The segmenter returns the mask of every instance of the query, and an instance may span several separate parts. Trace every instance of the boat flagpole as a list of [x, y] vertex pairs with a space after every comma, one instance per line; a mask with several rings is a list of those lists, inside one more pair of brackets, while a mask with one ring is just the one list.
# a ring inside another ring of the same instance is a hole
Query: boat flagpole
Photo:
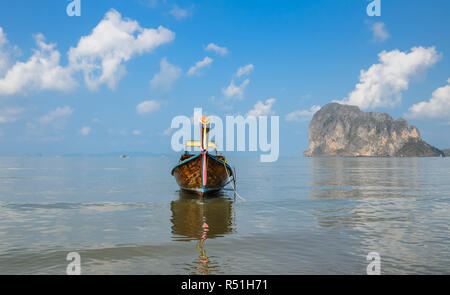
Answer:
[[202, 117], [200, 118], [201, 128], [201, 143], [202, 165], [202, 187], [205, 188], [207, 184], [207, 163], [208, 143], [208, 139], [210, 124], [210, 117]]

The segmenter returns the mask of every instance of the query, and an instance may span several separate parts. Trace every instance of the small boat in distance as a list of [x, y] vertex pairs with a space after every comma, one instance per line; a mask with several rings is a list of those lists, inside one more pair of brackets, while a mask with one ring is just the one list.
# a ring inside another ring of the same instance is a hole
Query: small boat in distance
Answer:
[[[171, 173], [175, 178], [180, 188], [186, 191], [196, 192], [201, 196], [219, 191], [230, 182], [235, 180], [233, 170], [227, 162], [225, 157], [217, 153], [217, 147], [214, 142], [209, 142], [210, 117], [200, 117], [201, 137], [201, 141], [188, 141], [185, 147], [200, 147], [200, 153], [192, 154], [186, 151], [181, 157], [178, 164], [172, 169]], [[215, 155], [209, 153], [208, 148], [212, 148], [216, 149]]]
[[120, 155], [120, 158], [127, 158], [129, 156], [125, 155]]

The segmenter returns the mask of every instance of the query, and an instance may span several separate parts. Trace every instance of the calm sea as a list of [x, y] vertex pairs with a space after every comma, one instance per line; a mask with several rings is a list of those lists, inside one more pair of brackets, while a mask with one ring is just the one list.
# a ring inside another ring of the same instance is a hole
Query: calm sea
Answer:
[[232, 158], [228, 161], [236, 167], [239, 198], [230, 190], [224, 191], [220, 196], [202, 201], [180, 192], [169, 171], [178, 159], [165, 157], [120, 158], [82, 157], [67, 158], [45, 157], [31, 157], [11, 158], [0, 158], [0, 274], [65, 274], [68, 263], [66, 257], [69, 252], [78, 252], [81, 257], [81, 274], [366, 274], [368, 252], [377, 252], [381, 256], [381, 274], [450, 274], [450, 158], [444, 158], [281, 158], [275, 163], [260, 163], [257, 158]]

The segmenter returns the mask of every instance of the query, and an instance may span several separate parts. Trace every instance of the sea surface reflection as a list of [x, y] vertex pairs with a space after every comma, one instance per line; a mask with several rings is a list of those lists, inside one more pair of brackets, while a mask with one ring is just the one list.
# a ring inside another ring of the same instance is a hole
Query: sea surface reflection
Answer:
[[171, 219], [173, 240], [178, 241], [197, 241], [196, 245], [196, 249], [199, 254], [198, 258], [194, 262], [194, 270], [201, 274], [210, 274], [218, 268], [218, 265], [207, 256], [206, 251], [206, 240], [209, 240], [222, 237], [233, 232], [234, 225], [233, 222], [233, 200], [227, 195], [222, 192], [216, 194], [210, 197], [199, 199], [198, 195], [179, 190], [179, 199], [172, 201], [170, 207], [172, 215]]
[[449, 168], [438, 164], [443, 159], [399, 158], [312, 158], [310, 162], [310, 198], [329, 200], [323, 208], [316, 208], [314, 215], [320, 227], [329, 228], [347, 227], [354, 231], [353, 236], [358, 237], [358, 250], [366, 249], [365, 252], [376, 251], [382, 255], [385, 268], [398, 273], [427, 273], [431, 271], [448, 273], [450, 268], [449, 253], [449, 239], [443, 237], [448, 235], [450, 223], [450, 209], [449, 205], [450, 187], [443, 177], [449, 177]]
[[423, 181], [420, 174], [420, 158], [412, 158], [407, 160], [399, 158], [379, 158], [375, 159], [365, 158], [310, 158], [310, 177], [311, 197], [324, 198], [343, 198], [386, 197], [399, 197], [407, 195], [417, 195], [421, 193], [419, 188]]
[[216, 197], [200, 200], [195, 196], [180, 192], [170, 172], [177, 158], [166, 157], [118, 158], [100, 157], [72, 158], [30, 157], [0, 158], [0, 274], [65, 274], [68, 262], [65, 256], [70, 252], [80, 252], [84, 274], [366, 274], [368, 252], [378, 252], [381, 257], [381, 274], [450, 274], [450, 158], [319, 158], [281, 157], [276, 163], [260, 163], [258, 158], [228, 157], [229, 162], [236, 166], [239, 198], [235, 199], [232, 191], [226, 190]]

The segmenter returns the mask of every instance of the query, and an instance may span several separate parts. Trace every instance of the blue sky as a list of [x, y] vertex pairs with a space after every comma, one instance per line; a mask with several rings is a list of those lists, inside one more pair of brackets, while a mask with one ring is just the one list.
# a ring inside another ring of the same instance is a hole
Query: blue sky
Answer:
[[[104, 153], [122, 151], [170, 152], [170, 122], [175, 115], [192, 116], [194, 107], [202, 107], [207, 113], [219, 116], [245, 114], [251, 111], [280, 116], [280, 155], [300, 155], [308, 147], [307, 132], [310, 117], [318, 107], [334, 100], [360, 105], [363, 110], [389, 112], [394, 118], [405, 117], [420, 130], [423, 138], [439, 148], [450, 148], [450, 99], [449, 95], [450, 61], [450, 2], [445, 0], [422, 1], [414, 0], [382, 1], [381, 16], [368, 17], [366, 8], [370, 1], [362, 0], [320, 1], [165, 1], [161, 0], [103, 1], [81, 0], [81, 16], [69, 17], [66, 13], [67, 0], [21, 1], [0, 1], [0, 134], [0, 155], [36, 154]], [[127, 38], [132, 38], [134, 42], [119, 42]], [[102, 40], [114, 40], [107, 46]], [[105, 28], [94, 33], [103, 24]], [[190, 70], [198, 62], [198, 67]]]

